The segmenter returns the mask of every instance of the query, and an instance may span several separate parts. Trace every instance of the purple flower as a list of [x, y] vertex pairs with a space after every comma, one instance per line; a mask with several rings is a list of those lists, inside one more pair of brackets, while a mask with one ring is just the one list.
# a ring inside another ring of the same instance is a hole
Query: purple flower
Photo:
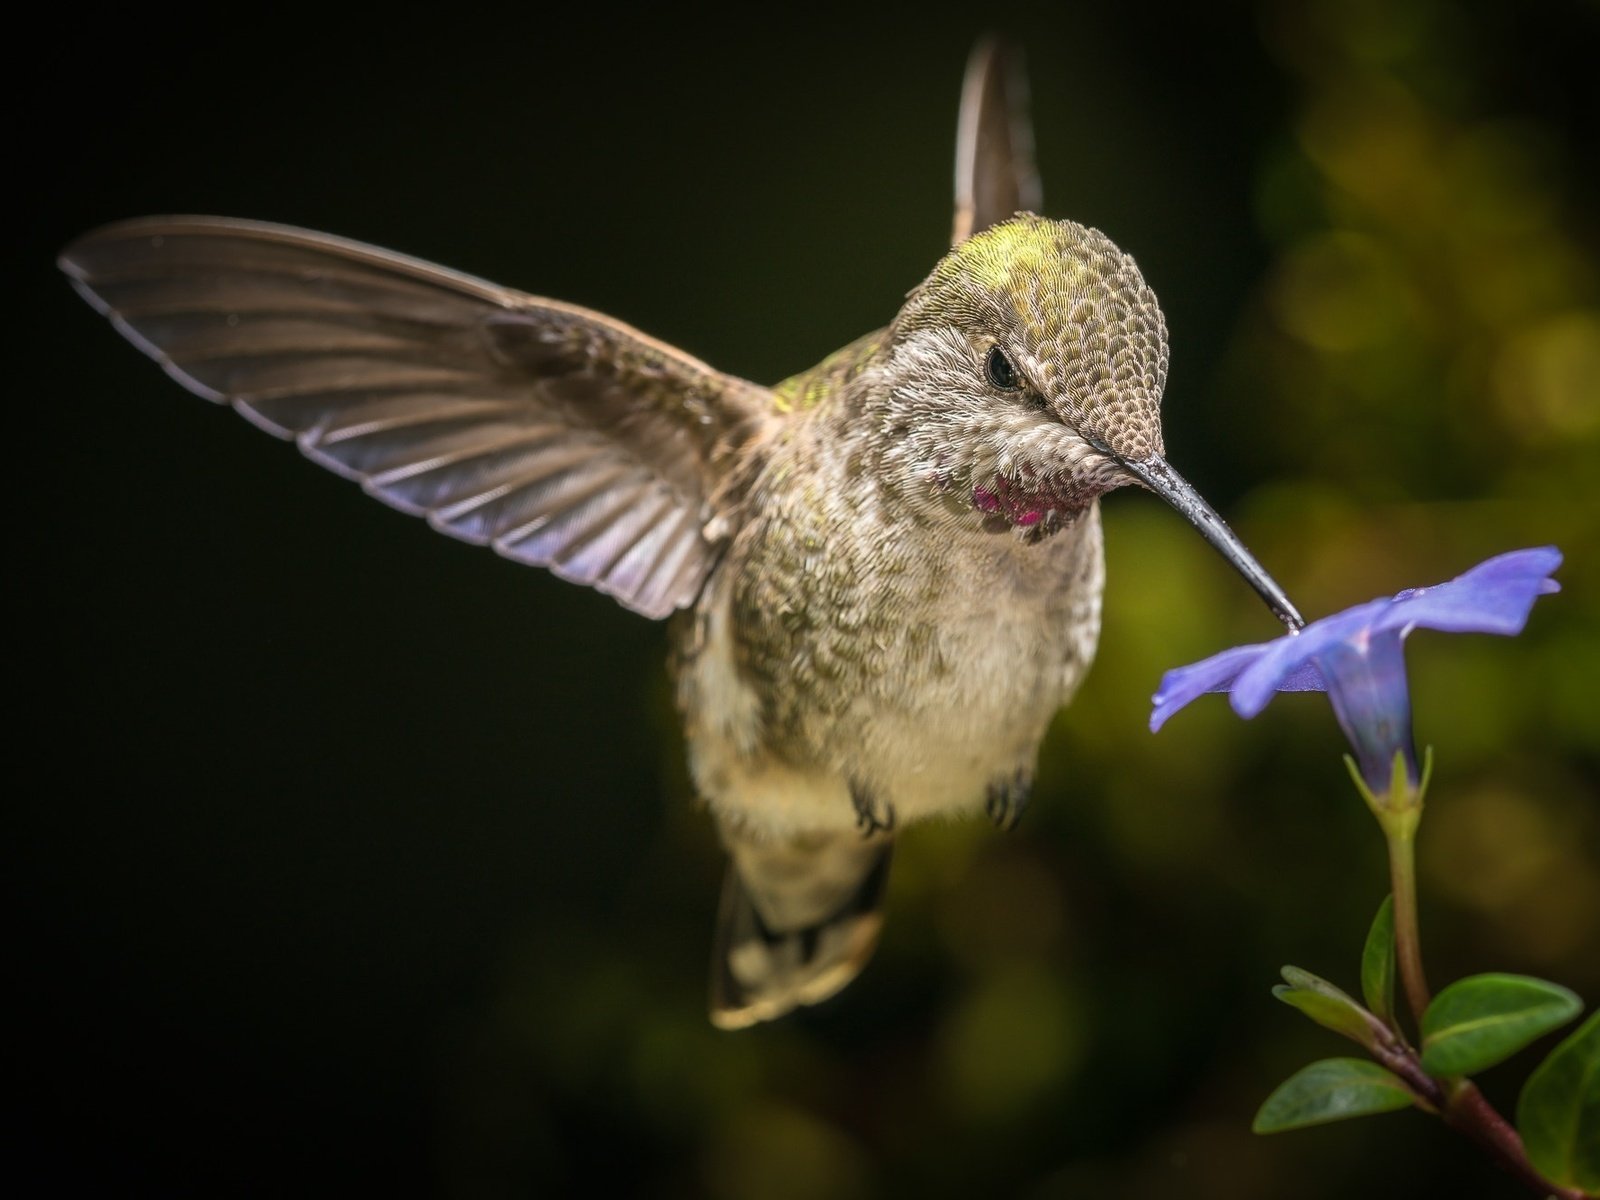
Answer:
[[1342, 730], [1351, 744], [1363, 779], [1376, 796], [1390, 791], [1396, 753], [1402, 756], [1410, 785], [1419, 783], [1402, 646], [1403, 639], [1415, 628], [1516, 635], [1522, 631], [1536, 597], [1560, 590], [1550, 576], [1563, 559], [1554, 546], [1509, 552], [1486, 561], [1449, 582], [1370, 601], [1309, 624], [1302, 631], [1266, 643], [1232, 648], [1197, 663], [1166, 672], [1152, 703], [1151, 731], [1158, 730], [1171, 715], [1205, 692], [1229, 691], [1233, 709], [1247, 720], [1260, 712], [1277, 691], [1326, 691]]

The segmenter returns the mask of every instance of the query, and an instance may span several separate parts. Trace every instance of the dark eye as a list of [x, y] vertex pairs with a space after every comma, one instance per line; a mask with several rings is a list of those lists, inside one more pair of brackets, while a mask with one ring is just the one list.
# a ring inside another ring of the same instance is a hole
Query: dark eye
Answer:
[[997, 389], [1005, 391], [1015, 390], [1020, 386], [1016, 371], [1011, 361], [999, 346], [995, 346], [988, 353], [985, 364], [985, 370], [988, 381]]

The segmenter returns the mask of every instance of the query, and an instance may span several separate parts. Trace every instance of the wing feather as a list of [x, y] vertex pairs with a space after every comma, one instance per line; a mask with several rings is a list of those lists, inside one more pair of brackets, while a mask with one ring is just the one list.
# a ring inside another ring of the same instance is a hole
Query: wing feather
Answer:
[[169, 217], [120, 223], [88, 234], [63, 252], [61, 265], [83, 297], [188, 389], [239, 412], [397, 509], [424, 516], [438, 530], [603, 591], [646, 616], [659, 617], [694, 601], [719, 548], [705, 533], [712, 499], [736, 460], [758, 448], [776, 411], [766, 390], [724, 374], [621, 323], [578, 307], [532, 296], [375, 247], [288, 227], [216, 218]]
[[955, 174], [955, 216], [952, 243], [958, 243], [1019, 211], [1037, 212], [1042, 204], [1042, 191], [1035, 163], [1027, 84], [1021, 53], [1011, 44], [991, 38], [978, 43], [970, 57], [964, 82], [958, 128]]

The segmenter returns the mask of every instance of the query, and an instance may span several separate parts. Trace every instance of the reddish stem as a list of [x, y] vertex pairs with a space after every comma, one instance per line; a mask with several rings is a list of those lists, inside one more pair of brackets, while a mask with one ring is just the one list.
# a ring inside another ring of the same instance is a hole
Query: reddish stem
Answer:
[[1463, 1079], [1450, 1086], [1444, 1118], [1448, 1124], [1464, 1132], [1482, 1145], [1501, 1167], [1538, 1194], [1559, 1197], [1563, 1200], [1583, 1200], [1583, 1193], [1574, 1188], [1566, 1188], [1551, 1184], [1528, 1161], [1522, 1141], [1514, 1129], [1491, 1105], [1471, 1081]]
[[[1416, 1051], [1397, 1038], [1395, 1044], [1380, 1044], [1374, 1049], [1381, 1062], [1403, 1078], [1420, 1100], [1439, 1113], [1447, 1123], [1480, 1143], [1503, 1169], [1541, 1196], [1555, 1196], [1565, 1200], [1583, 1200], [1581, 1192], [1551, 1184], [1530, 1164], [1518, 1133], [1488, 1102], [1471, 1080], [1439, 1081], [1425, 1074]], [[1419, 1028], [1431, 998], [1423, 971], [1417, 910], [1413, 822], [1407, 827], [1385, 823], [1389, 852], [1394, 903], [1395, 945], [1398, 969], [1409, 1005]]]

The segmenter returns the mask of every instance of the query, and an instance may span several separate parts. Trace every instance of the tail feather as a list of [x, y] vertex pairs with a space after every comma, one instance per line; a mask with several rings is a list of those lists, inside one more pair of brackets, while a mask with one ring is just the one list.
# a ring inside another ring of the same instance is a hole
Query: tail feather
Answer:
[[892, 840], [883, 835], [866, 838], [854, 832], [770, 841], [749, 839], [723, 831], [732, 858], [724, 886], [713, 953], [710, 1019], [719, 1027], [733, 1030], [776, 1018], [801, 1005], [815, 1004], [837, 993], [861, 971], [875, 947], [883, 920], [882, 906], [891, 858]]

